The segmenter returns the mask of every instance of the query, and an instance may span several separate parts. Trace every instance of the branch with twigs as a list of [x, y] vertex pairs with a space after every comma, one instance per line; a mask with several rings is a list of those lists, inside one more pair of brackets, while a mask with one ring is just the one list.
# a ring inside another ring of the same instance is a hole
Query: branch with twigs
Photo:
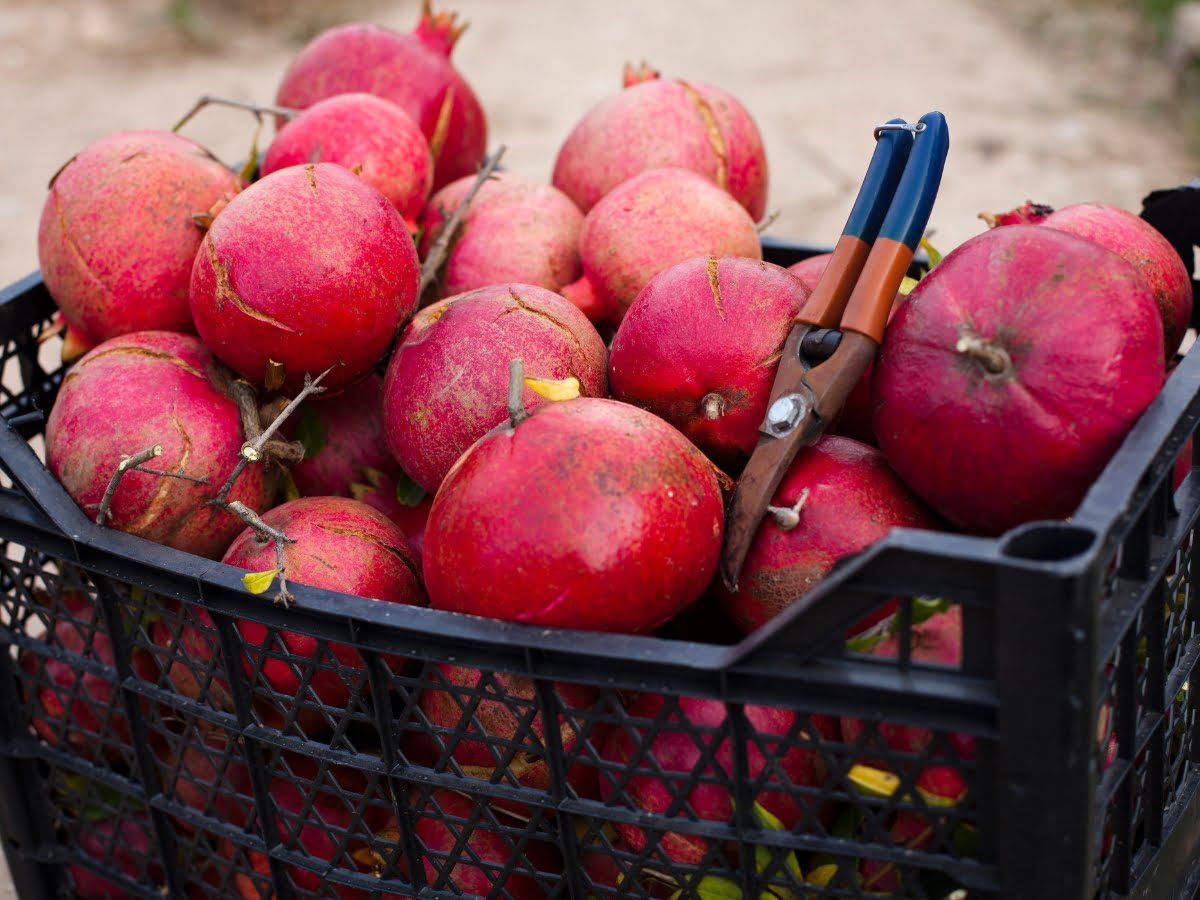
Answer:
[[226, 508], [238, 515], [245, 524], [253, 530], [259, 543], [266, 543], [270, 542], [274, 543], [276, 561], [275, 574], [278, 580], [279, 590], [274, 599], [275, 603], [288, 606], [294, 598], [287, 588], [283, 550], [285, 543], [296, 543], [295, 539], [290, 538], [283, 532], [268, 525], [255, 513], [238, 500], [229, 502]]
[[301, 110], [283, 107], [257, 104], [209, 95], [202, 95], [191, 109], [171, 128], [172, 132], [177, 132], [201, 111], [210, 105], [224, 106], [248, 111], [254, 114], [259, 121], [264, 114], [277, 116], [289, 120], [298, 114]]
[[95, 520], [97, 524], [103, 525], [111, 515], [110, 510], [112, 499], [126, 472], [137, 471], [162, 477], [171, 477], [206, 485], [209, 483], [207, 478], [189, 475], [181, 471], [171, 472], [146, 467], [142, 464], [162, 455], [163, 448], [159, 443], [151, 447], [129, 456], [124, 457], [118, 465], [107, 485], [99, 505]]

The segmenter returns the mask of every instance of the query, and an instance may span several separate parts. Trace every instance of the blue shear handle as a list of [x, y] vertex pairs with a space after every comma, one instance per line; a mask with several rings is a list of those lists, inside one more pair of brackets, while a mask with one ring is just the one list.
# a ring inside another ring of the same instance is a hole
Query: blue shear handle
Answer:
[[[905, 130], [886, 130], [880, 132], [876, 146], [856, 199], [842, 233], [856, 237], [868, 245], [874, 242], [879, 233], [913, 145], [913, 133]], [[906, 124], [905, 119], [891, 119], [888, 124]]]
[[880, 232], [880, 236], [902, 243], [915, 252], [926, 227], [939, 187], [949, 144], [948, 130], [944, 116], [939, 112], [930, 112], [919, 118], [925, 127], [917, 136], [909, 163], [904, 172]]

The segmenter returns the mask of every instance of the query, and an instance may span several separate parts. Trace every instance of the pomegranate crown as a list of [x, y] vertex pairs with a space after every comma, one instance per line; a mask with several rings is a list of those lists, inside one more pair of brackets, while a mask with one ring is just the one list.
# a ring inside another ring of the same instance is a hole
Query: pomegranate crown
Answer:
[[630, 87], [645, 82], [661, 78], [661, 73], [642, 60], [636, 67], [630, 63], [625, 63], [623, 70], [623, 87]]
[[434, 13], [431, 0], [423, 0], [421, 17], [413, 33], [426, 46], [448, 57], [457, 41], [468, 27], [467, 22], [457, 23], [457, 13], [445, 11]]

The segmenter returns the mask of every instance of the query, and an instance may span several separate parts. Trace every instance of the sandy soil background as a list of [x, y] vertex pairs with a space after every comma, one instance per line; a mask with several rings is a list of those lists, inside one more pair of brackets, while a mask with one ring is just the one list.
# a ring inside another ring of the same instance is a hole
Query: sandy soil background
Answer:
[[[931, 225], [934, 243], [945, 251], [983, 229], [978, 211], [1004, 209], [1029, 198], [1056, 205], [1100, 199], [1137, 211], [1146, 192], [1200, 176], [1194, 115], [1173, 87], [1156, 37], [1125, 4], [966, 0], [602, 0], [456, 0], [453, 5], [471, 24], [454, 55], [490, 115], [491, 145], [506, 144], [506, 167], [548, 180], [558, 144], [589, 106], [618, 89], [624, 62], [646, 60], [665, 73], [710, 81], [738, 95], [761, 126], [771, 168], [771, 208], [780, 215], [769, 233], [816, 243], [831, 243], [840, 230], [872, 148], [871, 127], [888, 118], [941, 109], [951, 125], [951, 151]], [[48, 179], [69, 156], [105, 133], [128, 128], [169, 127], [204, 93], [269, 103], [289, 59], [309, 36], [336, 21], [362, 17], [408, 30], [418, 19], [419, 1], [338, 3], [211, 0], [4, 0], [0, 5], [0, 285], [36, 269], [36, 229]], [[252, 117], [233, 111], [211, 109], [184, 130], [230, 162], [246, 155], [254, 128]]]

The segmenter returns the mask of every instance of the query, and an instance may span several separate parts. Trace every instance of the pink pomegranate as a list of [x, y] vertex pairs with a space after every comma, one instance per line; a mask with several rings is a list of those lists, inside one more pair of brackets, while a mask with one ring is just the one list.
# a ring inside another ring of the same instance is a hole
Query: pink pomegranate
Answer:
[[214, 221], [196, 255], [189, 299], [199, 335], [214, 353], [251, 382], [264, 385], [269, 361], [283, 364], [285, 392], [297, 393], [307, 373], [313, 377], [333, 365], [323, 384], [334, 393], [364, 377], [385, 353], [397, 329], [416, 305], [418, 258], [406, 225], [386, 197], [341, 166], [327, 162], [286, 168], [267, 175], [238, 195]]
[[[464, 213], [438, 284], [438, 296], [446, 297], [490, 285], [514, 282], [536, 285], [556, 293], [581, 274], [578, 241], [584, 215], [567, 196], [555, 188], [507, 171], [500, 171], [482, 185]], [[443, 227], [473, 186], [477, 178], [472, 174], [448, 184], [431, 198], [420, 219], [421, 233], [420, 256], [425, 258], [442, 233]]]
[[485, 113], [472, 89], [450, 62], [450, 53], [467, 25], [457, 23], [454, 13], [433, 13], [429, 0], [424, 0], [420, 22], [410, 34], [371, 24], [352, 23], [336, 26], [319, 34], [295, 56], [277, 92], [276, 105], [302, 110], [327, 97], [352, 92], [369, 92], [397, 104], [417, 122], [428, 141], [435, 164], [433, 190], [474, 171], [488, 145]]
[[[336, 497], [311, 497], [288, 502], [263, 514], [263, 521], [295, 541], [284, 546], [284, 568], [289, 583], [314, 586], [393, 603], [425, 605], [425, 599], [407, 540], [384, 515], [353, 499]], [[318, 658], [318, 639], [284, 630], [278, 636], [297, 661], [269, 656], [262, 660], [262, 674], [278, 693], [301, 695], [299, 668], [310, 660], [329, 663]], [[222, 561], [255, 572], [276, 568], [274, 542], [260, 542], [248, 527], [230, 546]], [[323, 667], [313, 673], [307, 689], [324, 705], [342, 708], [350, 698], [350, 688], [339, 673]], [[237, 626], [247, 644], [254, 646], [276, 646], [265, 625], [241, 619]], [[342, 666], [361, 669], [365, 666], [357, 650], [346, 645], [330, 644], [329, 651]]]
[[267, 149], [260, 167], [261, 176], [289, 166], [324, 162], [340, 164], [380, 191], [395, 207], [411, 230], [416, 229], [416, 219], [430, 195], [433, 177], [433, 162], [428, 143], [420, 128], [408, 113], [395, 104], [371, 94], [360, 92], [341, 94], [318, 101], [284, 125]]
[[613, 340], [609, 360], [609, 383], [614, 398], [646, 408], [676, 426], [710, 457], [731, 468], [748, 458], [756, 445], [785, 340], [809, 293], [803, 283], [778, 266], [755, 259], [710, 256], [687, 259], [655, 274], [632, 303]]
[[831, 257], [832, 253], [821, 253], [806, 258], [800, 261], [787, 266], [788, 271], [804, 283], [810, 292], [815, 288]]
[[424, 536], [433, 497], [405, 476], [396, 481], [378, 470], [366, 470], [366, 481], [351, 485], [351, 493], [354, 498], [381, 512], [397, 525], [408, 539], [420, 566], [423, 553]]
[[[620, 862], [602, 846], [582, 849], [581, 856], [583, 868], [592, 885], [610, 889], [609, 893], [619, 896], [619, 889], [623, 883], [628, 884], [631, 874], [637, 882], [637, 889], [645, 896], [659, 900], [667, 900], [679, 890], [675, 884], [662, 880], [660, 875], [646, 873], [647, 866], [642, 866], [634, 862]], [[620, 840], [614, 839], [609, 842], [615, 852], [634, 856], [634, 852]]]
[[1150, 286], [1162, 317], [1164, 336], [1165, 358], [1169, 360], [1175, 355], [1189, 326], [1193, 304], [1191, 277], [1178, 254], [1168, 240], [1153, 226], [1132, 212], [1110, 204], [1092, 202], [1074, 204], [1054, 211], [1042, 220], [1042, 224], [1095, 242], [1119, 255], [1134, 266]]
[[574, 127], [559, 150], [554, 167], [553, 184], [573, 199], [585, 213], [614, 187], [647, 169], [675, 166], [693, 170], [729, 192], [757, 222], [765, 214], [768, 176], [763, 140], [750, 114], [734, 96], [712, 84], [682, 79], [664, 79], [647, 65], [637, 69], [626, 65], [624, 90], [592, 107]]
[[618, 324], [636, 296], [655, 274], [674, 264], [695, 256], [737, 256], [762, 259], [761, 245], [754, 220], [730, 195], [696, 173], [682, 168], [656, 168], [641, 173], [618, 185], [587, 213], [580, 234], [581, 278], [563, 288], [562, 293], [593, 320]]
[[[44, 641], [56, 650], [59, 656], [42, 655], [26, 648], [18, 655], [18, 665], [24, 676], [22, 686], [27, 695], [30, 719], [37, 734], [51, 746], [64, 748], [89, 759], [107, 757], [114, 761], [125, 761], [120, 748], [131, 744], [131, 735], [122, 695], [117, 689], [118, 677], [111, 639], [103, 624], [98, 606], [88, 595], [67, 589], [60, 597], [60, 612]], [[131, 665], [136, 676], [150, 682], [157, 681], [157, 669], [152, 657], [142, 648], [135, 645], [131, 648]], [[85, 658], [93, 667], [98, 664], [107, 668], [107, 674], [88, 667]]]
[[[505, 420], [510, 360], [521, 358], [526, 376], [554, 379], [578, 378], [582, 395], [601, 398], [606, 392], [606, 352], [602, 339], [586, 317], [560, 296], [531, 284], [498, 284], [444, 300], [421, 310], [404, 331], [390, 359], [383, 391], [383, 421], [388, 447], [406, 474], [433, 495], [456, 460], [485, 432]], [[524, 403], [533, 408], [543, 399], [529, 388], [524, 388]]]
[[[112, 498], [106, 525], [153, 541], [213, 559], [219, 556], [244, 525], [235, 515], [205, 503], [218, 492], [238, 461], [244, 438], [237, 406], [223, 390], [228, 377], [203, 344], [191, 335], [161, 331], [130, 334], [107, 341], [86, 354], [68, 373], [46, 423], [47, 466], [85, 513], [95, 517], [111, 477], [124, 457], [158, 445], [163, 449], [146, 467], [208, 479], [206, 484], [134, 470], [126, 472]], [[260, 511], [267, 501], [262, 466], [247, 467], [228, 496]]]
[[[425, 687], [420, 696], [420, 707], [430, 726], [438, 730], [439, 740], [429, 731], [412, 731], [407, 737], [404, 752], [424, 765], [433, 766], [448, 754], [466, 774], [490, 780], [513, 746], [519, 746], [506, 768], [517, 784], [543, 791], [551, 790], [551, 777], [545, 744], [545, 723], [539, 711], [526, 723], [524, 713], [537, 705], [536, 684], [531, 678], [517, 674], [500, 672], [484, 674], [480, 669], [444, 664], [436, 665], [443, 688]], [[596, 745], [600, 743], [598, 727], [583, 720], [573, 711], [588, 710], [600, 695], [595, 687], [566, 683], [554, 683], [554, 690], [565, 713], [559, 720], [559, 741], [564, 753], [570, 755], [575, 744], [586, 736]], [[568, 773], [568, 779], [577, 796], [592, 799], [598, 798], [597, 768], [576, 762]], [[526, 806], [497, 798], [491, 802], [498, 808], [528, 815]], [[499, 774], [503, 783], [513, 783], [503, 769]]]
[[169, 132], [148, 130], [118, 132], [99, 139], [71, 159], [52, 179], [38, 230], [38, 257], [46, 287], [71, 325], [98, 341], [134, 332], [150, 330], [195, 331], [187, 301], [191, 264], [204, 233], [191, 215], [207, 211], [227, 196], [237, 193], [246, 183], [193, 140]]
[[425, 540], [424, 567], [431, 603], [436, 608], [540, 625], [635, 633], [652, 631], [698, 598], [715, 572], [723, 533], [723, 502], [712, 464], [679, 432], [655, 415], [615, 400], [580, 398], [541, 405], [514, 428], [507, 422], [485, 435], [451, 469], [434, 500]]
[[[711, 761], [703, 759], [714, 739], [711, 731], [726, 727], [726, 705], [721, 701], [683, 696], [669, 701], [659, 693], [644, 693], [627, 709], [631, 718], [656, 720], [653, 737], [646, 726], [614, 727], [603, 749], [603, 759], [624, 766], [634, 766], [639, 774], [628, 776], [618, 770], [600, 775], [600, 792], [606, 803], [625, 805], [627, 796], [637, 810], [657, 814], [664, 826], [666, 811], [681, 808], [681, 798], [699, 819], [728, 823], [733, 818], [733, 747], [728, 737], [722, 737]], [[814, 747], [783, 745], [829, 739], [835, 724], [826, 716], [813, 716], [811, 730], [798, 723], [795, 711], [747, 704], [743, 713], [758, 737], [746, 741], [747, 772], [750, 779], [759, 779], [768, 768], [767, 754], [771, 754], [770, 773], [753, 799], [791, 830], [805, 816], [805, 808], [796, 798], [802, 788], [820, 787], [828, 776], [826, 758]], [[669, 831], [658, 840], [661, 850], [674, 862], [697, 865], [708, 855], [708, 837]], [[636, 851], [643, 851], [649, 837], [638, 825], [613, 823], [622, 840]], [[700, 769], [706, 779], [691, 786], [684, 799], [677, 796]], [[831, 809], [808, 810], [824, 817]], [[819, 800], [805, 800], [805, 804], [820, 804]]]
[[1027, 200], [1023, 204], [1008, 211], [996, 214], [984, 212], [979, 214], [979, 218], [986, 222], [990, 228], [1007, 225], [1020, 224], [1038, 224], [1055, 211], [1051, 206]]
[[292, 479], [302, 496], [353, 496], [356, 484], [368, 483], [373, 471], [395, 480], [401, 471], [385, 445], [381, 400], [383, 377], [371, 374], [333, 399], [317, 395], [305, 401], [297, 416], [295, 435], [305, 446], [305, 458], [291, 469]]
[[[838, 560], [863, 550], [886, 536], [893, 527], [938, 529], [940, 522], [894, 473], [880, 451], [849, 438], [828, 434], [796, 456], [770, 503], [774, 508], [795, 511], [796, 517], [772, 514], [765, 516], [743, 565], [737, 592], [731, 592], [721, 583], [716, 590], [727, 613], [742, 632], [748, 634], [783, 611], [825, 578]], [[849, 631], [860, 632], [867, 623], [857, 623]], [[891, 611], [886, 608], [872, 617], [877, 620]]]
[[[160, 863], [150, 820], [146, 814], [126, 811], [116, 818], [84, 816], [78, 839], [78, 849], [96, 864], [137, 884], [145, 886], [149, 883], [157, 889], [166, 890], [166, 876]], [[69, 867], [74, 885], [74, 897], [78, 900], [125, 900], [135, 895], [122, 885], [81, 864], [73, 863]]]
[[1025, 521], [1067, 517], [1163, 383], [1162, 320], [1150, 290], [1135, 268], [1095, 243], [1043, 226], [1013, 225], [979, 234], [954, 250], [917, 285], [891, 321], [873, 373], [874, 428], [882, 450], [900, 477], [936, 511], [971, 533], [998, 534]]

